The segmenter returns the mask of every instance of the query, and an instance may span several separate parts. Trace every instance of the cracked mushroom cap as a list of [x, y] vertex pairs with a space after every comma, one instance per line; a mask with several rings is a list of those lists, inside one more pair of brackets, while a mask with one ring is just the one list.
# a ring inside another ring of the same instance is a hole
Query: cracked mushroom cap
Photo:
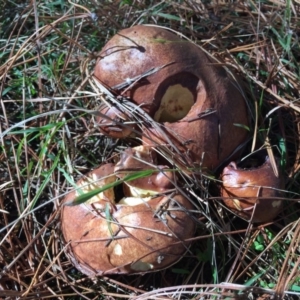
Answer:
[[145, 146], [138, 146], [133, 148], [128, 148], [121, 153], [119, 162], [116, 164], [115, 168], [116, 176], [122, 179], [126, 176], [135, 172], [145, 170], [153, 170], [153, 173], [145, 178], [138, 178], [125, 183], [123, 188], [125, 196], [131, 197], [134, 196], [147, 196], [154, 195], [158, 193], [163, 193], [174, 188], [175, 174], [168, 166], [157, 165], [157, 156], [155, 151], [151, 147]]
[[81, 194], [117, 180], [114, 174], [114, 164], [105, 164], [91, 172], [76, 183], [81, 192], [72, 191], [65, 197], [61, 215], [61, 226], [64, 239], [68, 243], [67, 250], [74, 265], [82, 272], [91, 276], [109, 274], [126, 274], [156, 271], [165, 268], [178, 261], [188, 249], [190, 243], [185, 240], [194, 236], [195, 224], [188, 212], [192, 207], [191, 203], [181, 195], [175, 194], [147, 197], [138, 199], [134, 197], [130, 200], [117, 201], [120, 197], [112, 188], [95, 196], [87, 202], [73, 206], [74, 199]]
[[105, 86], [111, 88], [115, 94], [121, 94], [129, 98], [138, 105], [156, 121], [162, 126], [145, 126], [142, 131], [144, 143], [149, 145], [164, 144], [168, 146], [172, 143], [179, 149], [181, 154], [186, 155], [186, 160], [189, 165], [200, 164], [204, 167], [214, 169], [234, 152], [234, 150], [244, 142], [247, 136], [247, 132], [243, 127], [249, 126], [247, 107], [244, 99], [238, 87], [238, 83], [226, 72], [224, 68], [194, 44], [165, 29], [153, 26], [145, 26], [139, 25], [121, 31], [112, 38], [101, 51], [94, 72], [94, 77]]
[[269, 158], [267, 158], [265, 163], [260, 167], [253, 169], [239, 169], [233, 161], [222, 171], [222, 182], [221, 195], [226, 206], [236, 212], [237, 214], [246, 219], [252, 219], [253, 222], [268, 222], [275, 218], [281, 210], [282, 206], [282, 195], [281, 190], [283, 185], [281, 177], [275, 175]]

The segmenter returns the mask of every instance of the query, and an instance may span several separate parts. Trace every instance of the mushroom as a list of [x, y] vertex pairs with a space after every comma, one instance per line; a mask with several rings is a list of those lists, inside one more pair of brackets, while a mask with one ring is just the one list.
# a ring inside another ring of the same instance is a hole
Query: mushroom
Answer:
[[103, 85], [110, 88], [115, 94], [127, 97], [146, 112], [152, 118], [158, 123], [152, 122], [143, 127], [142, 132], [144, 144], [152, 146], [163, 144], [169, 148], [172, 144], [179, 150], [185, 164], [192, 167], [200, 165], [204, 168], [214, 169], [227, 158], [231, 156], [238, 147], [245, 142], [247, 135], [246, 128], [249, 124], [247, 106], [235, 80], [224, 68], [196, 45], [165, 29], [159, 27], [138, 25], [121, 31], [112, 38], [104, 47], [100, 53], [94, 72], [95, 78]]
[[168, 166], [157, 165], [157, 156], [155, 152], [150, 147], [144, 146], [140, 146], [132, 148], [128, 148], [122, 153], [121, 153], [119, 162], [116, 164], [115, 168], [116, 176], [122, 179], [131, 173], [144, 170], [152, 170], [155, 172], [146, 178], [139, 178], [132, 180], [128, 182], [124, 182], [124, 195], [129, 197], [136, 196], [138, 199], [140, 195], [144, 197], [159, 193], [163, 193], [169, 190], [174, 188], [173, 182], [175, 181], [175, 173], [170, 170]]
[[[104, 164], [77, 182], [78, 189], [72, 191], [64, 198], [61, 216], [61, 225], [64, 238], [67, 243], [67, 251], [74, 265], [82, 272], [91, 276], [107, 274], [127, 274], [156, 271], [165, 268], [178, 261], [189, 247], [188, 239], [193, 236], [195, 229], [195, 224], [188, 211], [193, 208], [190, 201], [177, 192], [166, 193], [169, 189], [170, 185], [159, 190], [160, 195], [152, 191], [151, 195], [143, 196], [133, 195], [120, 201], [123, 195], [118, 195], [119, 190], [109, 189], [95, 196], [87, 202], [77, 205], [72, 205], [78, 195], [116, 181], [115, 166], [111, 164]], [[130, 164], [119, 165], [117, 169], [125, 174], [125, 166], [130, 173], [135, 166], [131, 167]], [[153, 179], [151, 174], [151, 179], [159, 186], [159, 181]], [[143, 186], [141, 180], [134, 185]], [[158, 171], [157, 176], [163, 176]], [[149, 177], [142, 178], [147, 181]]]
[[235, 162], [231, 162], [222, 172], [222, 182], [221, 195], [226, 206], [234, 211], [240, 216], [248, 220], [250, 219], [254, 222], [266, 222], [270, 221], [276, 217], [282, 208], [281, 190], [282, 186], [282, 180], [280, 176], [276, 176], [274, 172], [269, 158], [267, 157], [266, 162], [260, 167], [253, 169], [239, 169]]
[[99, 116], [96, 116], [96, 123], [99, 128], [104, 134], [109, 136], [113, 138], [125, 138], [129, 136], [134, 132], [135, 126], [133, 123], [129, 124], [130, 118], [126, 113], [121, 111], [117, 107], [113, 106], [109, 107], [106, 106], [100, 109], [100, 113]]

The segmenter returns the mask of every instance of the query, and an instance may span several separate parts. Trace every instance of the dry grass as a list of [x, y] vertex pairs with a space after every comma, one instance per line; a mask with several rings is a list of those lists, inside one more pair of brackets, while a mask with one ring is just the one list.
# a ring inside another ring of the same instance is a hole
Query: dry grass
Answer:
[[[80, 1], [80, 5], [64, 1], [32, 1], [28, 3], [13, 0], [6, 2], [1, 10], [0, 33], [0, 90], [2, 94], [0, 115], [0, 299], [148, 299], [300, 299], [299, 198], [300, 151], [299, 147], [300, 77], [299, 19], [300, 7], [299, 1], [149, 1]], [[215, 199], [216, 193], [210, 189], [208, 179], [198, 183], [192, 178], [187, 178], [187, 183], [201, 187], [185, 190], [203, 212], [190, 254], [167, 270], [142, 276], [119, 276], [88, 278], [75, 269], [65, 255], [59, 228], [60, 201], [70, 186], [83, 174], [134, 142], [113, 141], [103, 136], [93, 125], [94, 111], [106, 96], [100, 93], [91, 76], [96, 55], [109, 38], [119, 30], [133, 25], [147, 23], [165, 26], [183, 34], [216, 58], [225, 62], [227, 68], [240, 74], [245, 93], [253, 114], [253, 138], [249, 143], [244, 154], [266, 148], [269, 154], [278, 157], [286, 180], [286, 203], [283, 211], [274, 222], [257, 226], [237, 218], [217, 201], [207, 201]]]

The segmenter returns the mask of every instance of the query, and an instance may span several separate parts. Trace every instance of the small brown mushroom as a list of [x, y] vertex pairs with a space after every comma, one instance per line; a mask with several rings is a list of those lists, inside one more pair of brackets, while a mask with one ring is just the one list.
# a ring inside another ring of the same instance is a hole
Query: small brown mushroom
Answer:
[[282, 208], [282, 195], [281, 191], [282, 187], [282, 180], [280, 176], [276, 176], [273, 170], [269, 158], [267, 158], [265, 163], [260, 167], [253, 169], [241, 169], [237, 168], [236, 163], [232, 162], [226, 167], [224, 169], [222, 173], [222, 182], [221, 195], [226, 206], [236, 212], [237, 214], [246, 219], [252, 219], [253, 222], [266, 222], [270, 221], [276, 217]]
[[130, 99], [147, 113], [157, 122], [161, 124], [160, 129], [153, 123], [144, 127], [142, 132], [144, 143], [151, 146], [162, 144], [170, 148], [172, 144], [177, 147], [189, 166], [201, 166], [205, 168], [214, 169], [227, 158], [246, 140], [247, 132], [245, 128], [249, 126], [247, 106], [235, 80], [227, 73], [225, 69], [196, 45], [165, 29], [153, 26], [145, 26], [139, 25], [121, 31], [112, 38], [105, 46], [99, 55], [99, 59], [96, 64], [94, 74], [95, 78], [105, 86], [111, 88], [115, 94], [122, 94]]
[[[133, 132], [135, 128], [135, 126], [131, 123], [132, 124], [125, 123], [129, 121], [130, 121], [130, 117], [126, 114], [115, 107], [113, 106], [109, 107], [105, 107], [100, 110], [100, 116], [96, 116], [96, 123], [99, 128], [104, 134], [113, 138], [124, 138], [130, 136]], [[102, 116], [105, 115], [105, 117]]]
[[192, 208], [192, 204], [185, 198], [177, 193], [138, 198], [136, 196], [117, 202], [122, 197], [114, 192], [113, 188], [109, 189], [80, 205], [69, 206], [80, 193], [85, 192], [115, 181], [114, 168], [113, 164], [105, 164], [78, 181], [79, 192], [73, 190], [64, 198], [63, 203], [68, 204], [63, 206], [61, 216], [61, 225], [64, 238], [67, 243], [67, 250], [75, 266], [82, 272], [90, 276], [109, 274], [150, 272], [166, 268], [180, 259], [189, 246], [188, 239], [194, 235], [195, 224], [188, 212]]

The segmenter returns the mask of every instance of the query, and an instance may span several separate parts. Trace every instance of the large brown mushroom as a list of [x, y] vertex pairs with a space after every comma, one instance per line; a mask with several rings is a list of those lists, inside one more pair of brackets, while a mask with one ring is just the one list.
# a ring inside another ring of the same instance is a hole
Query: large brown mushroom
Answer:
[[269, 158], [267, 158], [265, 163], [261, 167], [250, 169], [238, 169], [236, 163], [232, 162], [226, 167], [224, 169], [222, 173], [222, 182], [221, 195], [226, 206], [236, 212], [237, 214], [246, 219], [250, 219], [254, 222], [266, 222], [270, 221], [276, 217], [282, 208], [282, 187], [283, 183], [280, 175], [276, 176], [273, 169]]
[[167, 30], [154, 26], [145, 26], [139, 25], [121, 31], [112, 38], [101, 51], [94, 72], [95, 78], [118, 95], [125, 95], [163, 126], [158, 127], [151, 123], [143, 127], [143, 137], [144, 143], [149, 145], [164, 144], [168, 147], [172, 144], [178, 148], [188, 166], [199, 166], [214, 169], [227, 158], [245, 141], [247, 134], [246, 128], [249, 124], [247, 106], [236, 81], [222, 66], [194, 44]]
[[[166, 193], [173, 185], [169, 184], [159, 190], [160, 194], [154, 191], [152, 193], [139, 196], [135, 194], [124, 198], [111, 188], [101, 193], [84, 203], [77, 205], [72, 205], [78, 195], [117, 181], [117, 174], [125, 174], [126, 167], [128, 167], [128, 174], [136, 168], [135, 160], [130, 159], [127, 165], [123, 156], [124, 162], [117, 168], [119, 172], [115, 172], [115, 166], [111, 164], [105, 164], [96, 169], [77, 182], [78, 190], [73, 190], [65, 197], [61, 215], [61, 223], [64, 239], [68, 243], [67, 250], [75, 266], [85, 274], [94, 275], [149, 272], [159, 270], [167, 267], [180, 259], [189, 246], [188, 239], [194, 235], [195, 224], [189, 212], [193, 205], [188, 200], [178, 193]], [[142, 179], [133, 185], [150, 189], [152, 185], [142, 184]], [[152, 181], [159, 186], [159, 182], [151, 175], [151, 180], [147, 177], [142, 178], [146, 181]], [[162, 176], [162, 172], [156, 172], [157, 176]], [[139, 150], [136, 152], [144, 152], [144, 148]]]

